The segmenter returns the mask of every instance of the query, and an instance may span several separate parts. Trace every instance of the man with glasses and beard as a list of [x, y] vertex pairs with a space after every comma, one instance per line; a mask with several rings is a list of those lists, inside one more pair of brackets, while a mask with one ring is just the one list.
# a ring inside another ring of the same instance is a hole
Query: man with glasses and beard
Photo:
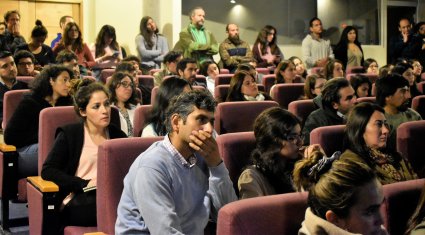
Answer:
[[247, 63], [252, 60], [253, 56], [251, 49], [248, 43], [244, 41], [239, 38], [239, 29], [237, 25], [231, 23], [226, 25], [226, 33], [228, 37], [220, 44], [219, 49], [219, 53], [221, 58], [221, 62], [224, 68], [229, 69], [230, 73], [234, 73], [237, 67], [241, 63]]
[[387, 145], [392, 149], [396, 149], [396, 132], [399, 125], [405, 122], [421, 120], [422, 119], [419, 113], [410, 108], [409, 107], [409, 100], [411, 96], [410, 93], [409, 82], [399, 74], [391, 74], [376, 81], [376, 87], [377, 93], [376, 97], [376, 101], [380, 106], [384, 108], [387, 121], [391, 128], [390, 135]]

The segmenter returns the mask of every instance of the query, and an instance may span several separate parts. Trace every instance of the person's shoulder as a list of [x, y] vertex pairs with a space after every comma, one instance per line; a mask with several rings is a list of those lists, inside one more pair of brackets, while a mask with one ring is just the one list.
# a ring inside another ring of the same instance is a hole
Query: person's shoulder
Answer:
[[305, 42], [311, 41], [312, 39], [311, 35], [309, 34], [307, 34], [304, 38], [302, 42], [304, 43]]
[[28, 89], [28, 83], [27, 83], [17, 80], [16, 83], [12, 88], [13, 90]]
[[411, 108], [408, 108], [406, 112], [406, 117], [407, 115], [408, 119], [413, 120], [422, 120], [422, 118], [420, 114], [418, 112]]

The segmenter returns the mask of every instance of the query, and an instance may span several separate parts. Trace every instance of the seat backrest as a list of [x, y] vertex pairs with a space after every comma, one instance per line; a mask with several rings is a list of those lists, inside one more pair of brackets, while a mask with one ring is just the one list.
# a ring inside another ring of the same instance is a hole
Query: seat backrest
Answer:
[[137, 75], [138, 81], [139, 79], [139, 84], [141, 84], [150, 89], [152, 89], [154, 86], [154, 77], [151, 75]]
[[256, 68], [256, 70], [257, 72], [265, 75], [269, 75], [270, 73], [270, 72], [269, 68]]
[[87, 76], [83, 76], [83, 79], [88, 79], [94, 81], [96, 81], [96, 78], [95, 77], [86, 75]]
[[220, 74], [229, 74], [230, 72], [228, 69], [222, 68], [218, 71], [220, 71]]
[[244, 168], [250, 164], [250, 159], [251, 153], [255, 147], [256, 140], [253, 132], [240, 132], [238, 133], [230, 133], [217, 136], [216, 140], [218, 145], [219, 152], [229, 172], [230, 179], [232, 180], [235, 191], [238, 196], [238, 179]]
[[[425, 81], [420, 81], [422, 82], [418, 82], [416, 85], [417, 85], [417, 89], [422, 93], [424, 93], [423, 90], [424, 92], [424, 88], [423, 88], [425, 85]], [[425, 73], [421, 73], [423, 74], [421, 75], [425, 75]], [[425, 77], [425, 76], [422, 76], [424, 77]]]
[[40, 113], [39, 118], [39, 129], [38, 138], [39, 142], [38, 147], [38, 172], [41, 176], [41, 171], [43, 164], [47, 157], [53, 145], [55, 140], [55, 136], [57, 128], [65, 125], [75, 123], [79, 121], [80, 119], [76, 113], [73, 106], [63, 106], [59, 107], [51, 107], [43, 109]]
[[289, 103], [288, 107], [288, 111], [297, 116], [301, 121], [303, 127], [307, 118], [310, 114], [312, 112], [317, 109], [317, 108], [312, 99], [308, 99], [306, 100], [296, 100]]
[[100, 81], [105, 84], [107, 83], [107, 78], [112, 76], [115, 71], [115, 69], [103, 69], [100, 74]]
[[163, 139], [163, 137], [153, 137], [151, 138], [128, 138], [107, 140], [99, 146], [98, 154], [97, 173], [97, 221], [98, 231], [108, 234], [115, 234], [114, 230], [117, 213], [117, 208], [124, 186], [123, 182], [124, 178], [127, 174], [130, 167], [136, 158], [149, 147], [153, 143]]
[[229, 133], [238, 132], [253, 131], [253, 124], [257, 116], [263, 111], [271, 107], [277, 107], [278, 103], [271, 101], [241, 101], [239, 102], [227, 102], [219, 103], [216, 109], [215, 116], [215, 120], [214, 127], [218, 134], [222, 134]]
[[218, 74], [214, 81], [215, 85], [215, 86], [227, 84], [230, 84], [231, 78], [232, 78], [234, 74]]
[[284, 83], [282, 84], [277, 84], [272, 87], [270, 91], [270, 94], [273, 99], [274, 100], [279, 103], [279, 105], [283, 108], [287, 109], [290, 102], [297, 100], [304, 94], [304, 83]]
[[381, 208], [381, 212], [384, 217], [384, 226], [386, 227], [389, 234], [404, 234], [406, 227], [407, 222], [414, 212], [420, 198], [421, 192], [424, 187], [425, 179], [420, 179], [418, 180], [413, 180], [407, 181], [384, 185], [383, 189], [385, 200], [383, 205]]
[[200, 83], [207, 84], [206, 77], [203, 75], [197, 74], [195, 80], [196, 81]]
[[421, 80], [424, 81], [425, 79], [425, 72], [422, 72], [421, 75]]
[[262, 81], [261, 81], [265, 88], [265, 91], [268, 95], [270, 92], [271, 88], [275, 83], [275, 74], [268, 74], [263, 76]]
[[331, 156], [335, 151], [342, 151], [343, 149], [343, 141], [344, 135], [345, 125], [336, 125], [332, 126], [327, 126], [315, 128], [310, 134], [310, 144], [320, 144], [327, 156]]
[[297, 234], [304, 219], [305, 212], [307, 208], [307, 192], [297, 193], [291, 193], [246, 199], [233, 202], [226, 205], [219, 210], [217, 225], [217, 234], [224, 235], [239, 235], [272, 234]]
[[27, 89], [23, 89], [21, 90], [12, 90], [8, 91], [4, 94], [3, 103], [3, 114], [2, 129], [4, 130], [6, 127], [8, 122], [12, 116], [17, 107], [23, 98], [25, 93], [29, 92], [31, 90]]
[[421, 95], [414, 97], [412, 100], [412, 108], [420, 114], [422, 118], [425, 118], [425, 95]]
[[17, 76], [16, 79], [18, 81], [24, 82], [28, 84], [30, 84], [34, 79], [34, 77], [30, 76]]
[[398, 127], [397, 132], [397, 151], [401, 153], [404, 158], [408, 159], [415, 172], [421, 177], [425, 177], [425, 159], [423, 155], [423, 138], [425, 135], [425, 119], [420, 121], [412, 121], [403, 123]]
[[153, 107], [152, 105], [142, 105], [138, 107], [137, 107], [134, 114], [134, 123], [133, 130], [134, 128], [133, 135], [135, 137], [140, 137], [142, 133], [144, 127], [145, 127], [147, 119], [148, 119], [152, 111]]
[[375, 74], [365, 73], [361, 73], [353, 74], [355, 73], [349, 74], [347, 72], [346, 76], [347, 80], [351, 81], [351, 77], [355, 76], [360, 75], [368, 77], [368, 78], [371, 83], [375, 83], [376, 81], [379, 77], [379, 76]]
[[347, 66], [346, 73], [347, 74], [363, 73], [364, 73], [364, 68], [361, 66]]
[[159, 89], [159, 86], [155, 86], [152, 88], [151, 95], [151, 104], [153, 105], [156, 99], [157, 94]]
[[357, 98], [357, 102], [359, 103], [366, 102], [375, 103], [376, 101], [376, 97], [372, 96], [370, 97], [363, 97]]

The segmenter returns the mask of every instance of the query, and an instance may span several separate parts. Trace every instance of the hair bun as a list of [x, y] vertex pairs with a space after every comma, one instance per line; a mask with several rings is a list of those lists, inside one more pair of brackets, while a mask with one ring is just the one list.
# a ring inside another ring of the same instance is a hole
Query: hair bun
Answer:
[[42, 26], [43, 25], [41, 20], [39, 20], [37, 19], [35, 23], [37, 27], [38, 26]]

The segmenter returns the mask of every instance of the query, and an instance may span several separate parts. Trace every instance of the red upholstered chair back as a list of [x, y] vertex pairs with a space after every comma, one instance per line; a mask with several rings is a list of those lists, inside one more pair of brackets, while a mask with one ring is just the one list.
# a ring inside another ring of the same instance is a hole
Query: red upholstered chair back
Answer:
[[423, 146], [424, 142], [423, 139], [425, 135], [425, 119], [420, 121], [414, 121], [403, 123], [398, 127], [397, 132], [397, 151], [401, 153], [404, 158], [408, 159], [416, 173], [421, 177], [425, 177], [425, 160], [423, 150]]
[[304, 83], [285, 83], [283, 84], [277, 84], [272, 87], [270, 91], [270, 94], [273, 99], [274, 100], [279, 103], [279, 105], [283, 108], [287, 109], [290, 102], [298, 100], [304, 93]]
[[30, 84], [34, 79], [34, 77], [30, 76], [18, 76], [17, 75], [16, 80], [27, 83], [28, 84]]
[[230, 84], [231, 78], [232, 78], [234, 74], [218, 74], [214, 82], [215, 84], [215, 86], [227, 84]]
[[218, 73], [223, 74], [228, 74], [231, 72], [227, 69], [223, 68], [219, 70], [220, 72]]
[[257, 116], [263, 111], [271, 107], [277, 107], [278, 103], [271, 101], [242, 101], [240, 102], [229, 102], [219, 103], [216, 109], [215, 116], [215, 120], [214, 127], [218, 134], [222, 134], [229, 133], [238, 132], [253, 131], [253, 124]]
[[425, 73], [424, 71], [421, 75], [421, 80], [425, 80]]
[[377, 92], [376, 91], [376, 83], [374, 83], [372, 84], [371, 95], [375, 97]]
[[256, 68], [256, 70], [257, 72], [265, 75], [269, 75], [270, 73], [270, 72], [269, 68]]
[[250, 159], [251, 153], [255, 147], [256, 142], [255, 137], [253, 132], [239, 132], [237, 133], [230, 133], [217, 136], [216, 140], [218, 145], [219, 152], [229, 172], [230, 179], [232, 180], [235, 191], [238, 196], [238, 179], [244, 168], [250, 164]]
[[[417, 89], [422, 93], [424, 93], [423, 90], [424, 92], [424, 88], [423, 88], [425, 85], [425, 81], [420, 81], [422, 82], [417, 83]], [[425, 73], [422, 73], [422, 75], [425, 75]]]
[[147, 119], [148, 119], [152, 111], [153, 106], [151, 105], [142, 105], [138, 107], [137, 107], [134, 114], [134, 123], [133, 130], [134, 128], [133, 135], [135, 137], [140, 137], [142, 133], [144, 127], [145, 127]]
[[364, 73], [364, 68], [361, 66], [348, 66], [346, 69], [346, 74]]
[[327, 156], [331, 156], [335, 151], [342, 151], [344, 135], [345, 125], [336, 125], [332, 126], [329, 126], [319, 127], [310, 132], [310, 144], [320, 144]]
[[300, 193], [291, 193], [246, 199], [230, 203], [221, 208], [219, 212], [217, 226], [217, 235], [245, 235], [268, 234], [297, 234], [299, 229], [301, 228], [301, 224], [304, 219], [305, 211], [307, 207], [307, 192]]
[[160, 69], [152, 69], [150, 70], [149, 71], [149, 75], [152, 75], [156, 73], [156, 72], [160, 72], [162, 70]]
[[347, 80], [349, 80], [350, 82], [351, 77], [358, 75], [362, 75], [368, 77], [368, 78], [371, 83], [375, 83], [376, 81], [379, 77], [378, 75], [366, 73], [354, 74], [348, 74], [347, 72], [346, 76]]
[[156, 98], [159, 88], [159, 86], [155, 86], [152, 88], [151, 95], [151, 104], [152, 106], [155, 102]]
[[196, 77], [195, 81], [196, 80], [198, 82], [206, 84], [206, 77], [203, 75], [197, 74]]
[[154, 87], [154, 77], [151, 75], [137, 75], [138, 81], [139, 79], [139, 84], [141, 84], [151, 89]]
[[268, 74], [263, 76], [262, 81], [261, 81], [265, 88], [265, 92], [268, 94], [269, 94], [272, 87], [275, 83], [275, 74]]
[[412, 100], [412, 108], [420, 114], [422, 118], [425, 118], [425, 95], [421, 95], [414, 97]]
[[161, 137], [154, 137], [152, 138], [140, 138], [118, 139], [107, 140], [99, 146], [98, 154], [97, 187], [97, 221], [98, 231], [108, 234], [115, 234], [114, 228], [117, 215], [117, 208], [124, 187], [123, 182], [125, 176], [126, 176], [131, 165], [137, 157], [155, 142], [164, 139]]
[[12, 90], [8, 91], [4, 94], [3, 103], [3, 115], [2, 128], [5, 129], [7, 125], [8, 122], [12, 116], [17, 107], [23, 98], [25, 93], [29, 92], [31, 90], [27, 89], [22, 89], [24, 90]]
[[112, 76], [115, 71], [115, 69], [103, 69], [100, 74], [100, 81], [105, 84], [106, 84], [107, 80], [107, 78]]
[[366, 102], [375, 103], [376, 101], [376, 97], [372, 96], [373, 97], [365, 97], [357, 98], [357, 102], [359, 103]]
[[418, 180], [414, 180], [401, 182], [385, 185], [383, 187], [384, 195], [386, 200], [381, 208], [381, 212], [384, 217], [384, 226], [386, 227], [389, 234], [404, 234], [406, 227], [407, 222], [414, 212], [419, 201], [422, 189], [424, 188], [425, 179], [420, 179]]
[[298, 100], [290, 102], [288, 106], [288, 111], [292, 113], [296, 116], [301, 120], [302, 126], [304, 126], [304, 124], [307, 118], [310, 114], [312, 112], [317, 109], [317, 108], [312, 99], [308, 99], [306, 100]]
[[96, 78], [92, 76], [83, 76], [83, 79], [88, 79], [94, 81], [96, 81]]
[[55, 136], [57, 128], [65, 125], [75, 123], [80, 120], [75, 111], [73, 106], [62, 106], [60, 107], [52, 107], [43, 109], [40, 113], [39, 124], [39, 130], [38, 137], [39, 141], [38, 148], [38, 172], [41, 176], [41, 171], [43, 164], [47, 157], [55, 140]]

